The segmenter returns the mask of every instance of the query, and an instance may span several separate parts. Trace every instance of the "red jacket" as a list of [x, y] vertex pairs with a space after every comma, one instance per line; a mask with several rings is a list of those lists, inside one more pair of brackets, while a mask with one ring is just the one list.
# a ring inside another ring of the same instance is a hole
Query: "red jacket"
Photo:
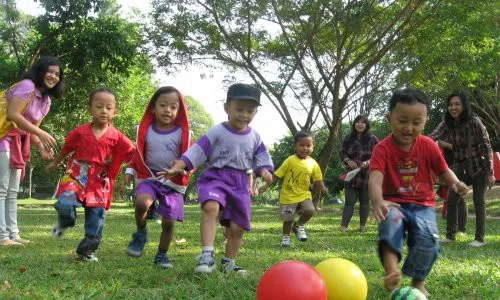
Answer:
[[[152, 99], [151, 99], [141, 120], [137, 133], [136, 148], [136, 152], [128, 167], [135, 170], [138, 179], [144, 179], [156, 177], [146, 165], [144, 160], [146, 136], [150, 125], [155, 121], [155, 118], [151, 106]], [[184, 153], [192, 144], [190, 137], [189, 122], [186, 102], [184, 97], [177, 89], [173, 88], [177, 93], [181, 103], [180, 104], [178, 114], [173, 124], [180, 126], [182, 130], [181, 145], [180, 154]], [[182, 186], [187, 186], [189, 174], [184, 175], [179, 175], [172, 178], [171, 181], [176, 184]]]

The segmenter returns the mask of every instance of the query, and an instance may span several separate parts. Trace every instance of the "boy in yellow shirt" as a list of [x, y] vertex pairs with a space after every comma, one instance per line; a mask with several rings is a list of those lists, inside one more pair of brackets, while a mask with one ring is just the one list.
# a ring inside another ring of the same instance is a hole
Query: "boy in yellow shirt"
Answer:
[[[317, 162], [310, 156], [313, 151], [315, 142], [314, 136], [310, 132], [300, 131], [294, 135], [295, 154], [288, 157], [274, 174], [273, 179], [273, 184], [277, 182], [279, 179], [284, 178], [282, 189], [280, 195], [280, 211], [283, 222], [283, 234], [281, 242], [281, 247], [287, 247], [291, 246], [290, 233], [293, 230], [299, 240], [303, 242], [307, 240], [307, 235], [304, 226], [316, 212], [312, 200], [312, 195], [310, 190], [311, 184], [315, 185], [319, 185], [323, 193], [328, 193], [328, 189], [324, 184], [321, 170]], [[260, 193], [264, 191], [270, 186], [266, 184], [259, 188]], [[298, 221], [294, 222], [295, 211], [300, 216]]]

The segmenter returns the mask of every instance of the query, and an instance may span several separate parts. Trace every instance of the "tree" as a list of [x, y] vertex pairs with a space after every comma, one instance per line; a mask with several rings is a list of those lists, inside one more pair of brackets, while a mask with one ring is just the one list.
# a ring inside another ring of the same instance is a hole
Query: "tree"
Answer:
[[[318, 161], [325, 173], [334, 148], [342, 118], [352, 95], [371, 86], [364, 81], [368, 73], [377, 71], [375, 66], [394, 46], [399, 44], [433, 15], [438, 6], [435, 1], [342, 1], [338, 0], [280, 1], [248, 0], [244, 1], [186, 0], [153, 0], [153, 26], [148, 32], [155, 46], [151, 51], [161, 65], [168, 66], [197, 62], [217, 61], [234, 70], [242, 70], [250, 76], [275, 108], [292, 134], [301, 129], [309, 130], [314, 127], [326, 126], [328, 133], [327, 139], [318, 156]], [[293, 110], [301, 111], [305, 117], [299, 120], [293, 117]]]

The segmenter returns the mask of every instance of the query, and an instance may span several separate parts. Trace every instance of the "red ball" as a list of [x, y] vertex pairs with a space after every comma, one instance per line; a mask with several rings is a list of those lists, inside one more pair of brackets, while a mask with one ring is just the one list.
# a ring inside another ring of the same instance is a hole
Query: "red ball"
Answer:
[[306, 299], [323, 300], [327, 300], [327, 290], [325, 282], [319, 272], [312, 266], [306, 263], [300, 261], [288, 260], [274, 265], [265, 272], [260, 281], [257, 288], [257, 300], [302, 300]]

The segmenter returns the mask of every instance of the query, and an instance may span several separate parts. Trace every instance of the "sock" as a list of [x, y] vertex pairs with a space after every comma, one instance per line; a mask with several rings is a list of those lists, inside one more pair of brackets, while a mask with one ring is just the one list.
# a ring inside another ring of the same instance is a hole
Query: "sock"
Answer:
[[234, 262], [235, 260], [236, 259], [231, 259], [224, 256], [222, 260], [225, 262], [229, 262], [227, 263], [231, 262]]
[[214, 246], [203, 246], [202, 248], [202, 252], [214, 252]]
[[157, 254], [166, 254], [167, 252], [167, 250], [163, 249], [159, 247], [158, 246]]

